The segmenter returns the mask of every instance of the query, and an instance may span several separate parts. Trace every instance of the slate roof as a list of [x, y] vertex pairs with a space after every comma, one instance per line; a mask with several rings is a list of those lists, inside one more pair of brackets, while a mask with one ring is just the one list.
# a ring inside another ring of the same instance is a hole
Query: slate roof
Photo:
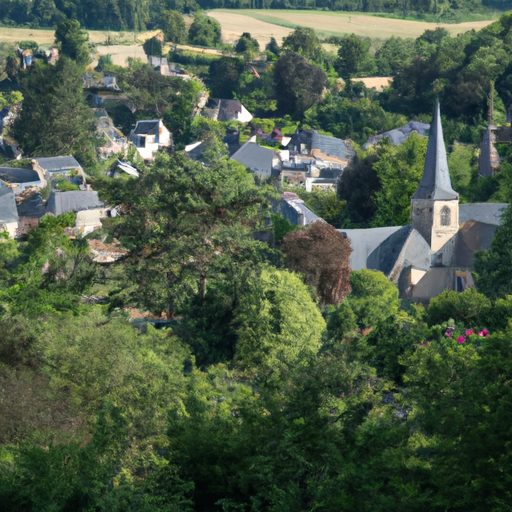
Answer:
[[411, 121], [404, 126], [370, 137], [363, 146], [364, 149], [371, 145], [375, 144], [380, 140], [384, 138], [388, 139], [392, 145], [399, 145], [403, 143], [407, 140], [411, 133], [416, 132], [423, 136], [427, 135], [430, 128], [429, 124], [413, 121]]
[[54, 157], [39, 157], [35, 159], [40, 166], [44, 169], [49, 172], [60, 172], [75, 169], [81, 168], [80, 164], [77, 161], [73, 156], [58, 156]]
[[454, 200], [458, 198], [458, 194], [452, 189], [448, 166], [441, 122], [440, 106], [438, 101], [435, 107], [434, 117], [431, 126], [423, 174], [417, 190], [412, 199]]
[[34, 170], [28, 169], [24, 169], [5, 167], [0, 167], [0, 179], [12, 183], [26, 183], [39, 182], [40, 180], [39, 175]]
[[42, 217], [45, 213], [44, 203], [42, 197], [40, 193], [36, 193], [27, 198], [17, 205], [17, 209], [19, 217], [29, 217], [38, 218]]
[[0, 180], [0, 223], [9, 223], [18, 221], [18, 214], [16, 206], [15, 197], [14, 193], [10, 187], [8, 187], [6, 183]]
[[455, 266], [469, 268], [473, 268], [474, 258], [475, 251], [489, 249], [497, 226], [481, 222], [471, 220], [465, 222], [458, 231], [455, 248]]
[[367, 262], [368, 258], [378, 247], [382, 243], [390, 236], [402, 228], [401, 226], [395, 226], [393, 227], [384, 227], [364, 229], [339, 229], [338, 231], [346, 235], [349, 240], [353, 250], [350, 256], [350, 267], [354, 270], [359, 270], [363, 268], [367, 268]]
[[159, 120], [143, 120], [141, 121], [137, 121], [136, 125], [132, 133], [133, 134], [151, 135], [155, 135], [159, 133]]
[[473, 204], [465, 204], [459, 205], [459, 223], [461, 224], [464, 222], [472, 220], [494, 225], [499, 225], [503, 211], [508, 207], [508, 203], [477, 203]]
[[412, 265], [414, 268], [427, 269], [430, 267], [430, 248], [425, 240], [411, 225], [407, 225], [400, 228], [383, 241], [368, 257], [367, 262], [367, 267], [375, 270], [379, 270], [389, 277], [397, 263]]
[[313, 130], [305, 130], [301, 131], [296, 131], [292, 137], [288, 146], [292, 150], [300, 153], [300, 146], [304, 143], [310, 152], [315, 149], [319, 150], [321, 153], [335, 157], [344, 160], [350, 160], [355, 155], [355, 151], [344, 141], [338, 138], [320, 134]]
[[248, 141], [239, 148], [231, 157], [234, 160], [242, 164], [263, 178], [266, 178], [270, 176], [272, 171], [272, 163], [275, 153], [273, 150], [262, 147], [256, 143]]
[[104, 207], [104, 202], [99, 200], [97, 191], [72, 191], [66, 192], [52, 191], [48, 200], [46, 211], [56, 215], [71, 212], [76, 212], [91, 209]]

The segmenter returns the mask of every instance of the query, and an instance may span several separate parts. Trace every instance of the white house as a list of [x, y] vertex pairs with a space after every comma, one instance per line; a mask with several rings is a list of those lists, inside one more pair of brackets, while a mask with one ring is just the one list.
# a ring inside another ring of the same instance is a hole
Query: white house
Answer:
[[172, 146], [172, 136], [170, 131], [165, 126], [161, 120], [144, 120], [142, 121], [138, 121], [135, 127], [130, 134], [129, 139], [133, 142], [139, 153], [145, 161], [150, 161], [154, 159], [154, 154], [160, 149], [170, 147]]

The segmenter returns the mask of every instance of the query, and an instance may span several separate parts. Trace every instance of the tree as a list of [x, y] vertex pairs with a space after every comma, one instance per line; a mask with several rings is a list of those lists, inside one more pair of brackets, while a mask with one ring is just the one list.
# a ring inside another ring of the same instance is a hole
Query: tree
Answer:
[[165, 40], [175, 43], [184, 43], [187, 39], [187, 29], [182, 16], [178, 11], [172, 10], [164, 10], [161, 15], [160, 20], [160, 26], [165, 36]]
[[57, 25], [55, 33], [55, 41], [60, 47], [61, 54], [66, 56], [75, 61], [80, 67], [84, 67], [89, 64], [91, 60], [87, 44], [89, 37], [88, 33], [80, 28], [80, 22], [72, 19], [62, 19]]
[[320, 60], [321, 54], [321, 47], [317, 36], [313, 29], [308, 27], [297, 27], [287, 36], [283, 40], [282, 48], [304, 56], [305, 57], [312, 60]]
[[260, 277], [252, 282], [243, 297], [235, 316], [235, 324], [239, 326], [237, 330], [238, 339], [236, 347], [235, 359], [239, 367], [261, 380], [265, 381], [270, 378], [279, 380], [280, 376], [294, 366], [316, 354], [320, 347], [320, 341], [325, 327], [325, 323], [307, 288], [294, 273], [269, 268], [262, 271]]
[[510, 206], [504, 211], [500, 225], [496, 230], [489, 250], [481, 251], [475, 253], [474, 273], [475, 285], [480, 292], [492, 299], [512, 294], [512, 209]]
[[349, 243], [346, 238], [329, 224], [322, 222], [316, 222], [305, 229], [287, 234], [283, 239], [282, 248], [285, 254], [285, 264], [289, 269], [303, 274], [305, 283], [316, 288], [319, 299], [322, 304], [338, 304], [350, 291], [349, 282], [350, 278], [349, 257], [352, 251]]
[[394, 283], [390, 282], [383, 273], [366, 269], [351, 272], [350, 282], [351, 292], [345, 301], [350, 307], [355, 315], [358, 326], [362, 329], [376, 326], [380, 322], [397, 312], [400, 306], [400, 301], [398, 297], [398, 290]]
[[[130, 285], [123, 283], [117, 294], [120, 300], [131, 300], [145, 309], [159, 314], [165, 312], [169, 319], [182, 310], [196, 294], [202, 301], [206, 296], [208, 279], [215, 273], [216, 263], [221, 257], [235, 256], [243, 241], [252, 240], [250, 227], [261, 200], [252, 175], [241, 165], [231, 160], [220, 159], [207, 168], [201, 163], [188, 160], [183, 153], [176, 153], [173, 157], [159, 156], [151, 170], [135, 183], [128, 183], [124, 191], [114, 190], [116, 201], [122, 202], [131, 213], [119, 227], [120, 238], [126, 247], [131, 249], [129, 257], [123, 263]], [[247, 226], [239, 225], [243, 219]]]
[[363, 76], [371, 76], [375, 71], [375, 62], [369, 51], [370, 47], [370, 42], [354, 34], [350, 34], [340, 38], [340, 47], [338, 51], [338, 59], [335, 66], [340, 75], [344, 78]]
[[197, 46], [214, 47], [221, 41], [221, 27], [218, 21], [210, 17], [203, 13], [197, 13], [194, 18], [194, 20], [189, 29], [188, 39], [190, 44], [199, 45]]
[[233, 98], [238, 88], [240, 76], [244, 70], [245, 64], [240, 58], [222, 57], [212, 61], [209, 67], [207, 83], [211, 89], [212, 97], [229, 99]]
[[379, 76], [393, 76], [402, 70], [405, 66], [409, 65], [414, 54], [415, 44], [414, 39], [404, 39], [393, 36], [386, 40], [376, 53], [375, 58], [377, 69]]
[[279, 111], [283, 114], [288, 114], [297, 119], [301, 119], [305, 111], [321, 98], [326, 82], [326, 75], [324, 71], [317, 66], [311, 64], [302, 56], [292, 52], [288, 51], [281, 55], [279, 59], [273, 67], [273, 74], [275, 85], [275, 94]]
[[69, 58], [62, 56], [54, 67], [37, 63], [32, 66], [22, 81], [24, 98], [23, 108], [13, 127], [13, 135], [27, 154], [44, 156], [73, 155], [83, 164], [91, 162], [95, 159], [96, 130], [93, 121], [92, 111], [85, 102], [82, 90], [82, 69]]
[[234, 47], [234, 51], [239, 54], [244, 54], [244, 56], [249, 62], [259, 51], [259, 43], [256, 38], [252, 38], [251, 34], [247, 32], [243, 32], [241, 36], [236, 43]]
[[143, 48], [144, 52], [147, 56], [151, 56], [162, 57], [163, 55], [163, 50], [164, 42], [162, 37], [154, 36], [145, 41], [143, 44]]

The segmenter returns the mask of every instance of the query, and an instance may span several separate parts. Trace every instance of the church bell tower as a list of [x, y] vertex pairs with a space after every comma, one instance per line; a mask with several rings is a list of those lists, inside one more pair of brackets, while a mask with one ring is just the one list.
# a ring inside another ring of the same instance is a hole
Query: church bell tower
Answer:
[[411, 201], [412, 226], [423, 236], [430, 246], [432, 252], [437, 253], [437, 264], [449, 265], [457, 231], [459, 227], [459, 195], [452, 189], [442, 131], [439, 102], [437, 100], [433, 119], [431, 125], [423, 175], [419, 185]]

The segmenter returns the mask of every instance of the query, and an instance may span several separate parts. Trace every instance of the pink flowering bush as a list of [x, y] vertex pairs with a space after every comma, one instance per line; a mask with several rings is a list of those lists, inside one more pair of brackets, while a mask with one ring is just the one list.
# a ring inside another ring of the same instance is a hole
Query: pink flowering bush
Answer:
[[445, 330], [444, 334], [445, 338], [454, 339], [460, 345], [468, 341], [471, 341], [477, 343], [483, 338], [489, 337], [489, 333], [488, 329], [484, 329], [475, 331], [474, 329], [463, 329], [459, 330], [453, 325], [448, 325]]

